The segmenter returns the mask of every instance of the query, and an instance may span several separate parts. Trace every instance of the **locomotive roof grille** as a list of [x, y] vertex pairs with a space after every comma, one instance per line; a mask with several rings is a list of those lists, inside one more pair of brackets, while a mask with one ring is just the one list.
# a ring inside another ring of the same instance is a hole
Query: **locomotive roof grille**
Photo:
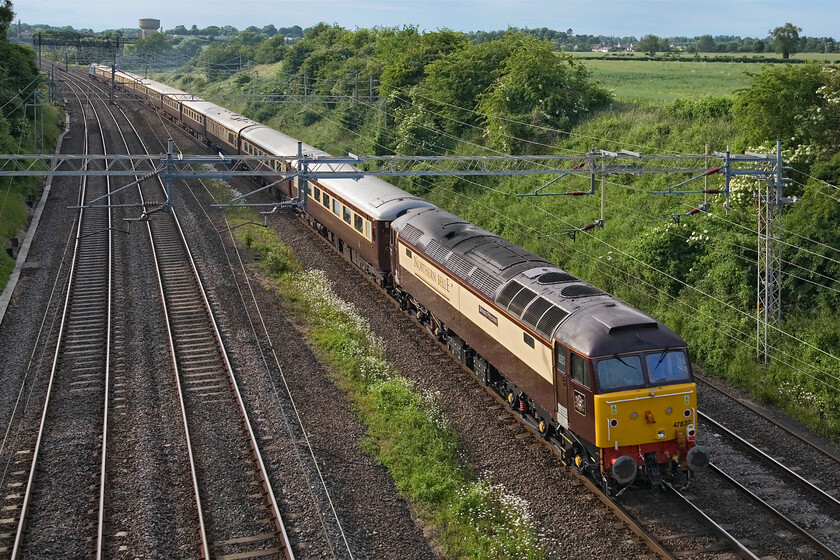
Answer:
[[603, 295], [604, 292], [593, 286], [582, 284], [573, 284], [563, 288], [561, 291], [561, 296], [569, 298], [577, 298], [589, 296]]
[[496, 302], [501, 308], [507, 308], [510, 302], [513, 298], [523, 287], [518, 281], [512, 281], [502, 290], [497, 299]]
[[461, 278], [466, 280], [470, 278], [470, 273], [474, 266], [458, 255], [454, 253], [449, 255], [447, 263], [448, 268]]
[[471, 274], [471, 281], [473, 286], [489, 298], [495, 297], [496, 292], [501, 284], [501, 281], [491, 276], [482, 270], [476, 267]]
[[513, 299], [508, 307], [508, 311], [512, 314], [518, 317], [520, 316], [527, 305], [537, 297], [536, 293], [527, 288], [523, 288]]
[[435, 240], [431, 240], [428, 244], [426, 248], [426, 254], [430, 257], [435, 261], [442, 264], [446, 262], [447, 256], [450, 252], [449, 250], [445, 248], [439, 243]]
[[409, 224], [404, 226], [399, 233], [399, 237], [409, 244], [416, 244], [417, 240], [423, 235], [422, 231], [415, 227]]
[[542, 317], [537, 324], [536, 328], [538, 333], [549, 339], [560, 324], [568, 315], [568, 312], [556, 306], [552, 306]]
[[537, 323], [544, 313], [553, 306], [549, 301], [542, 297], [537, 297], [527, 308], [522, 317], [523, 322], [535, 328]]
[[539, 284], [550, 284], [579, 281], [578, 279], [569, 273], [553, 271], [542, 274], [536, 279]]

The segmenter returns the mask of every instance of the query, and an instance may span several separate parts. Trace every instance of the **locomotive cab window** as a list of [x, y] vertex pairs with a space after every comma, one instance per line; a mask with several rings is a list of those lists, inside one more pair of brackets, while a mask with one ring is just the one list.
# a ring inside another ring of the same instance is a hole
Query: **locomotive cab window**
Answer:
[[691, 373], [685, 353], [681, 350], [671, 350], [667, 349], [661, 352], [654, 352], [646, 355], [646, 362], [648, 374], [651, 384], [655, 385], [679, 382], [687, 382], [691, 380]]
[[412, 258], [412, 251], [408, 248], [406, 246], [405, 250], [405, 254], [407, 258]]
[[590, 374], [586, 362], [583, 357], [572, 352], [571, 357], [571, 376], [573, 380], [588, 388], [592, 387]]
[[622, 388], [639, 388], [645, 386], [645, 381], [642, 367], [641, 358], [637, 355], [626, 355], [622, 356], [616, 355], [613, 357], [599, 360], [596, 366], [599, 385], [601, 391], [610, 391]]

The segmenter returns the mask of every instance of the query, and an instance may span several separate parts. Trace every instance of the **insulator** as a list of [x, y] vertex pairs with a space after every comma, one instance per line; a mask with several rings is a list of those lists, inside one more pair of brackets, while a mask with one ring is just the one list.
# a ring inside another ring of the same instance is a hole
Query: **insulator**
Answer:
[[701, 211], [697, 208], [693, 208], [686, 214], [690, 215], [694, 215], [700, 212]]
[[586, 225], [581, 228], [581, 231], [587, 231], [593, 229], [595, 226], [596, 228], [596, 223], [591, 223]]
[[703, 191], [706, 194], [720, 194], [722, 190], [718, 189], [707, 189]]
[[705, 173], [705, 175], [709, 175], [714, 174], [720, 172], [721, 168], [722, 167], [717, 167], [709, 169]]
[[572, 191], [566, 194], [574, 196], [580, 196], [588, 194], [588, 191]]

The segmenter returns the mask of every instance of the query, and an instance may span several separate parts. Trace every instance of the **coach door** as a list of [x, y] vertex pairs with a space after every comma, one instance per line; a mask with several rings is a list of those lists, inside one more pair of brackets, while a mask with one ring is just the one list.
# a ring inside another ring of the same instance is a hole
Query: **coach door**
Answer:
[[565, 428], [569, 428], [568, 417], [568, 352], [566, 347], [554, 341], [554, 380], [556, 407], [555, 411], [555, 418], [560, 425]]

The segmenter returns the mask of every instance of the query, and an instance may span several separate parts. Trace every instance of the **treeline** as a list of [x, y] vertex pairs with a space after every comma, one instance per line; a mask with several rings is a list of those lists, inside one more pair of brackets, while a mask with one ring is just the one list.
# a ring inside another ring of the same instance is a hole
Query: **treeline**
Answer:
[[[504, 30], [466, 32], [467, 38], [475, 44], [501, 39], [508, 31], [526, 34], [551, 43], [557, 50], [567, 52], [586, 52], [596, 50], [608, 52], [620, 52], [638, 50], [638, 44], [646, 37], [576, 34], [572, 29], [556, 30], [544, 27], [534, 29], [510, 27]], [[769, 33], [763, 37], [743, 37], [732, 35], [715, 35], [656, 37], [661, 42], [656, 50], [661, 52], [716, 53], [760, 53], [774, 51], [775, 38]], [[258, 37], [263, 40], [282, 35], [287, 43], [293, 43], [303, 38], [307, 30], [297, 25], [279, 28], [272, 24], [261, 27], [253, 26], [240, 30], [233, 26], [210, 26], [204, 27], [179, 25], [164, 31], [164, 35], [175, 47], [184, 39], [197, 38], [213, 41], [241, 41], [243, 37]], [[27, 38], [38, 32], [56, 35], [78, 34], [93, 35], [94, 31], [87, 29], [76, 30], [69, 26], [53, 27], [46, 25], [32, 25], [18, 22], [8, 29], [9, 38]], [[796, 36], [795, 52], [811, 52], [840, 53], [840, 43], [831, 37]], [[103, 31], [103, 35], [115, 35], [131, 38], [139, 37], [139, 29], [130, 28]]]
[[[259, 93], [279, 99], [290, 97], [311, 99], [314, 106], [339, 116], [348, 128], [359, 128], [371, 106], [357, 103], [362, 95], [369, 101], [381, 101], [387, 105], [386, 116], [377, 122], [377, 139], [372, 149], [379, 153], [431, 154], [449, 150], [465, 137], [508, 151], [536, 153], [550, 148], [560, 130], [568, 129], [611, 100], [609, 92], [591, 80], [586, 66], [569, 55], [556, 53], [550, 43], [514, 30], [495, 40], [475, 44], [467, 34], [445, 30], [422, 34], [415, 27], [350, 30], [322, 24], [307, 29], [302, 40], [287, 45], [280, 34], [259, 43], [243, 42], [241, 37], [228, 42], [208, 45], [188, 65], [192, 79], [203, 74], [211, 83], [228, 77], [239, 56], [264, 64], [277, 63], [277, 71], [271, 80], [259, 83]], [[264, 122], [283, 110], [281, 103], [264, 103], [249, 107], [250, 115]], [[245, 90], [253, 88], [249, 74], [236, 76], [236, 83]], [[186, 78], [183, 69], [176, 78]], [[200, 89], [205, 83], [193, 82]]]
[[[7, 33], [14, 16], [10, 0], [1, 0], [0, 5], [0, 154], [20, 154], [31, 153], [48, 147], [57, 134], [55, 119], [55, 111], [48, 107], [46, 91], [38, 91], [44, 82], [36, 65], [34, 52], [31, 48], [7, 41]], [[0, 217], [0, 289], [5, 285], [14, 267], [18, 244], [19, 232], [25, 228], [29, 218], [29, 207], [40, 194], [40, 179], [31, 177], [4, 180]], [[40, 125], [36, 131], [32, 125], [36, 110]]]

